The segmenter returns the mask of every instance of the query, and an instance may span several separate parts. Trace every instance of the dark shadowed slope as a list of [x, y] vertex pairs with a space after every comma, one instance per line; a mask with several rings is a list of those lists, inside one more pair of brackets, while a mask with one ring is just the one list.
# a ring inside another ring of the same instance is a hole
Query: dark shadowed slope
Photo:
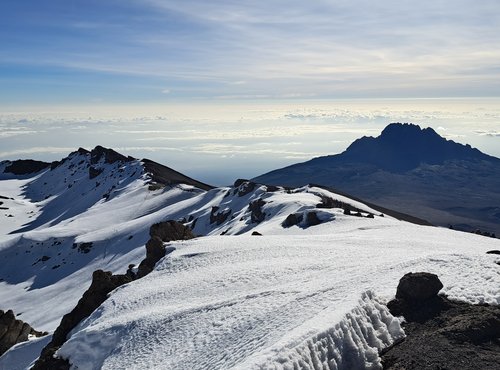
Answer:
[[273, 171], [253, 179], [262, 183], [295, 186], [313, 183], [329, 186], [388, 208], [414, 215], [438, 225], [449, 226], [468, 231], [481, 230], [500, 234], [500, 159], [487, 155], [468, 145], [459, 144], [443, 138], [430, 128], [422, 129], [417, 125], [395, 123], [386, 127], [378, 138], [364, 137], [353, 142], [346, 151], [341, 154], [321, 157]]
[[214, 187], [198, 181], [186, 176], [181, 173], [174, 170], [170, 168], [155, 162], [148, 159], [143, 159], [142, 162], [146, 171], [150, 173], [153, 181], [166, 185], [176, 184], [180, 183], [194, 186], [200, 189], [209, 190]]

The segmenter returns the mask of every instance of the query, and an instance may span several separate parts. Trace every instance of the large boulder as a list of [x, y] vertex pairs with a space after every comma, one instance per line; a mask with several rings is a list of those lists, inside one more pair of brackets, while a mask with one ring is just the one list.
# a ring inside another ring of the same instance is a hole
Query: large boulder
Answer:
[[150, 229], [150, 237], [157, 237], [164, 242], [167, 242], [177, 240], [187, 240], [191, 239], [195, 237], [190, 228], [186, 226], [179, 222], [175, 221], [169, 220], [152, 225]]
[[424, 321], [435, 315], [446, 307], [442, 298], [438, 296], [438, 293], [443, 286], [437, 275], [425, 272], [418, 272], [416, 273], [408, 273], [401, 278], [396, 293], [396, 298], [387, 304], [390, 311], [394, 316], [404, 316], [407, 321]]
[[437, 275], [425, 272], [419, 272], [415, 273], [406, 273], [400, 280], [398, 287], [397, 286], [396, 298], [412, 302], [420, 302], [425, 301], [436, 296], [443, 286]]

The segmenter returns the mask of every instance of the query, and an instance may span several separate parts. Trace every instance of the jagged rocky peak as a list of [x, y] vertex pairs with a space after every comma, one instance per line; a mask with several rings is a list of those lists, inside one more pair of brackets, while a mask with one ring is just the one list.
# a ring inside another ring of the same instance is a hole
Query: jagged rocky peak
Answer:
[[90, 151], [91, 157], [91, 164], [95, 164], [102, 158], [104, 158], [104, 162], [110, 164], [114, 163], [118, 161], [129, 162], [136, 159], [130, 156], [125, 156], [111, 149], [103, 147], [99, 145]]
[[389, 171], [406, 171], [418, 167], [421, 163], [432, 164], [441, 164], [448, 160], [478, 160], [491, 158], [469, 145], [460, 144], [442, 137], [431, 128], [423, 129], [417, 125], [409, 123], [390, 123], [378, 137], [363, 137], [353, 142], [341, 156], [354, 162], [369, 163]]

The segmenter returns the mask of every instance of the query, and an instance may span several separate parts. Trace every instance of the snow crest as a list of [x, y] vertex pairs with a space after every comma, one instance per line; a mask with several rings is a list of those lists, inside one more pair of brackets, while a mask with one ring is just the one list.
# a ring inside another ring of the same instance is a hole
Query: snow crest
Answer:
[[378, 352], [382, 349], [387, 347], [405, 336], [404, 332], [400, 325], [400, 320], [392, 315], [387, 308], [375, 295], [371, 290], [363, 293], [358, 306], [344, 316], [342, 320], [331, 328], [314, 336], [309, 340], [290, 350], [286, 348], [280, 351], [258, 369], [289, 370], [298, 369], [311, 370], [315, 369], [334, 370], [363, 369], [373, 370], [382, 368]]

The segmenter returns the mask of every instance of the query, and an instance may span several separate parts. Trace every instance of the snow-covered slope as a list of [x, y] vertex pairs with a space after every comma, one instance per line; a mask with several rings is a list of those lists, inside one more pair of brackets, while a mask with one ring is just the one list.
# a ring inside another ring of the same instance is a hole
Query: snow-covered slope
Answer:
[[[80, 369], [119, 368], [211, 369], [216, 368], [314, 368], [319, 362], [332, 369], [378, 366], [377, 351], [402, 335], [399, 323], [381, 303], [394, 293], [398, 279], [408, 271], [425, 270], [437, 273], [444, 280], [446, 291], [456, 298], [498, 304], [500, 297], [498, 268], [484, 250], [500, 248], [498, 240], [401, 222], [378, 212], [362, 203], [314, 186], [288, 189], [238, 180], [234, 186], [214, 189], [160, 165], [122, 156], [99, 146], [91, 152], [80, 150], [45, 170], [29, 175], [3, 173], [7, 163], [0, 163], [0, 191], [2, 212], [0, 226], [0, 309], [12, 309], [38, 330], [54, 331], [63, 315], [70, 311], [89, 285], [93, 270], [102, 269], [123, 274], [130, 263], [138, 264], [143, 258], [151, 224], [166, 220], [178, 220], [191, 227], [194, 233], [203, 237], [187, 242], [171, 243], [177, 249], [161, 261], [153, 273], [116, 290], [107, 301], [76, 329], [70, 339], [58, 352]], [[18, 344], [0, 358], [0, 369], [24, 369], [35, 359], [49, 338]]]
[[399, 278], [409, 271], [428, 271], [438, 274], [445, 285], [444, 292], [453, 298], [480, 303], [500, 304], [500, 277], [493, 257], [485, 254], [486, 249], [500, 246], [498, 241], [441, 229], [417, 226], [381, 218], [376, 220], [360, 219], [350, 222], [318, 225], [314, 234], [301, 232], [295, 235], [237, 236], [225, 237], [213, 236], [187, 242], [171, 243], [177, 249], [162, 261], [153, 273], [118, 290], [88, 319], [80, 325], [59, 353], [79, 369], [225, 369], [229, 368], [246, 369], [380, 369], [377, 351], [403, 335], [398, 320], [391, 316], [382, 302], [394, 295]]

